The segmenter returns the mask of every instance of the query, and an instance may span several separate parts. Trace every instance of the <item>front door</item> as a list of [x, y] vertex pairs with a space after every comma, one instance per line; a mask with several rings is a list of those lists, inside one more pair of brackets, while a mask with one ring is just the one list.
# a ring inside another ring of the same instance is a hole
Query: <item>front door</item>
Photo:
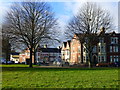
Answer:
[[93, 63], [95, 66], [98, 62], [97, 61], [97, 56], [95, 54], [93, 57]]

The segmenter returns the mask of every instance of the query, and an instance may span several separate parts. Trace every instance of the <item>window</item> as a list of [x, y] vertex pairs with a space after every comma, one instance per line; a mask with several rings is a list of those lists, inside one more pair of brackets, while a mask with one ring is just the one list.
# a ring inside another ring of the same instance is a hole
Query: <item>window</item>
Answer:
[[83, 56], [83, 60], [85, 61], [85, 56]]
[[117, 54], [116, 58], [116, 62], [120, 61], [119, 60], [119, 56]]
[[115, 51], [116, 52], [118, 52], [118, 46], [116, 46]]
[[99, 45], [98, 50], [100, 53], [100, 47]]
[[118, 44], [118, 37], [115, 37], [115, 43]]
[[38, 51], [38, 56], [40, 56], [40, 53]]
[[111, 44], [114, 43], [114, 40], [111, 36]]
[[81, 59], [80, 54], [78, 57], [79, 62]]
[[116, 60], [116, 56], [114, 54], [114, 63]]
[[112, 52], [112, 46], [110, 46], [110, 52]]
[[104, 56], [102, 56], [102, 60], [104, 63]]
[[114, 62], [118, 62], [118, 57], [119, 59], [118, 55], [115, 56], [114, 54]]
[[100, 55], [98, 58], [99, 61], [97, 62], [100, 62]]
[[88, 61], [88, 56], [86, 56], [86, 61]]
[[115, 46], [113, 46], [113, 52], [115, 52]]
[[96, 45], [93, 49], [93, 52], [96, 53]]
[[67, 55], [69, 55], [69, 51], [67, 51]]
[[104, 56], [104, 62], [106, 62], [106, 56]]
[[101, 51], [103, 51], [103, 46], [101, 46]]
[[105, 52], [105, 46], [103, 46], [103, 52]]
[[80, 54], [81, 49], [79, 45], [78, 47], [78, 51]]
[[111, 44], [118, 44], [118, 37], [111, 37]]
[[99, 38], [99, 42], [102, 43], [104, 43], [104, 38], [100, 37], [102, 38]]
[[113, 58], [114, 57], [110, 56], [110, 62], [112, 62]]
[[113, 52], [118, 52], [118, 46], [113, 46]]

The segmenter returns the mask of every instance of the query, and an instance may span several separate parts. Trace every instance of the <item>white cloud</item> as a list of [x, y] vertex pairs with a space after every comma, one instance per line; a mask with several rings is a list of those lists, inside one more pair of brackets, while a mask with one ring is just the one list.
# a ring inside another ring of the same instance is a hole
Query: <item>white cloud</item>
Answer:
[[66, 12], [71, 12], [71, 14], [76, 14], [77, 13], [79, 8], [81, 7], [84, 2], [66, 2], [65, 4], [65, 8]]
[[105, 9], [109, 11], [111, 16], [113, 17], [113, 23], [115, 27], [114, 28], [115, 31], [118, 32], [118, 3], [116, 2], [101, 2], [103, 3], [99, 3], [103, 9]]
[[9, 9], [9, 7], [11, 4], [12, 3], [4, 2], [0, 2], [0, 22], [2, 23], [6, 14], [6, 13]]
[[[99, 5], [104, 9], [108, 10], [113, 18], [113, 22], [115, 26], [114, 30], [115, 28], [115, 31], [119, 32], [118, 31], [118, 4], [117, 3], [119, 2], [109, 2], [105, 1], [107, 2], [99, 2], [98, 5]], [[64, 8], [66, 9], [64, 9], [69, 18], [69, 19], [68, 19], [65, 21], [70, 21], [68, 20], [74, 15], [76, 15], [79, 10], [80, 6], [81, 8], [82, 6], [85, 2], [86, 1], [82, 2], [65, 2], [64, 4]], [[90, 1], [94, 1], [96, 0], [92, 0]], [[62, 24], [62, 21], [61, 22]]]
[[61, 32], [63, 32], [64, 28], [65, 29], [69, 19], [71, 18], [67, 15], [60, 15], [58, 16], [59, 20], [58, 18], [58, 23], [59, 23], [61, 28]]

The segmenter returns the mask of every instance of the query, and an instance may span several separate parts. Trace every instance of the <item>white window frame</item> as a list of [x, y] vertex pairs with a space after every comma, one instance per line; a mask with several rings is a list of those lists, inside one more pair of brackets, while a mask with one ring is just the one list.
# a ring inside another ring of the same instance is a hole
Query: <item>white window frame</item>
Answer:
[[112, 48], [114, 47], [110, 46], [110, 52], [112, 52]]
[[80, 54], [81, 50], [81, 47], [79, 45], [78, 47], [78, 51]]
[[98, 62], [101, 62], [101, 56], [98, 56]]
[[118, 37], [111, 37], [111, 44], [118, 44]]
[[118, 52], [118, 46], [115, 46], [115, 51]]
[[113, 56], [110, 56], [110, 62], [113, 62]]
[[114, 54], [113, 59], [114, 63], [116, 60], [116, 56]]

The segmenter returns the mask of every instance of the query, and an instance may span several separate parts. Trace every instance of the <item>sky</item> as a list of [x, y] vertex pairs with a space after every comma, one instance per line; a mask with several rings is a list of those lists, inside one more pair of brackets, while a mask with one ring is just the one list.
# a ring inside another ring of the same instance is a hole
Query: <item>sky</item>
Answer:
[[[65, 27], [69, 21], [72, 17], [74, 15], [76, 15], [80, 7], [82, 7], [82, 5], [86, 2], [53, 2], [50, 4], [53, 8], [53, 11], [55, 11], [56, 15], [59, 19], [59, 23], [60, 23], [62, 27], [61, 27], [63, 31], [65, 28]], [[108, 10], [113, 18], [113, 24], [114, 22], [116, 32], [118, 32], [118, 28], [117, 30], [118, 26], [118, 2], [97, 2], [99, 6], [100, 4], [101, 8]]]
[[[47, 0], [47, 1], [51, 6], [54, 13], [55, 11], [55, 15], [57, 19], [58, 17], [58, 22], [59, 22], [61, 29], [60, 27], [61, 32], [63, 32], [64, 32], [65, 28], [65, 27], [69, 21], [72, 17], [74, 15], [77, 13], [79, 8], [83, 6], [82, 5], [88, 0]], [[114, 30], [117, 32], [118, 32], [118, 0], [99, 0], [101, 1], [95, 0], [89, 0], [90, 3], [90, 1], [95, 2], [99, 5], [104, 9], [108, 10], [113, 18], [113, 22], [115, 26]], [[18, 2], [21, 0], [0, 0], [0, 22], [2, 22], [3, 21], [6, 14], [6, 11], [9, 11], [9, 8], [12, 2]], [[63, 33], [61, 33], [63, 34], [65, 33]]]

